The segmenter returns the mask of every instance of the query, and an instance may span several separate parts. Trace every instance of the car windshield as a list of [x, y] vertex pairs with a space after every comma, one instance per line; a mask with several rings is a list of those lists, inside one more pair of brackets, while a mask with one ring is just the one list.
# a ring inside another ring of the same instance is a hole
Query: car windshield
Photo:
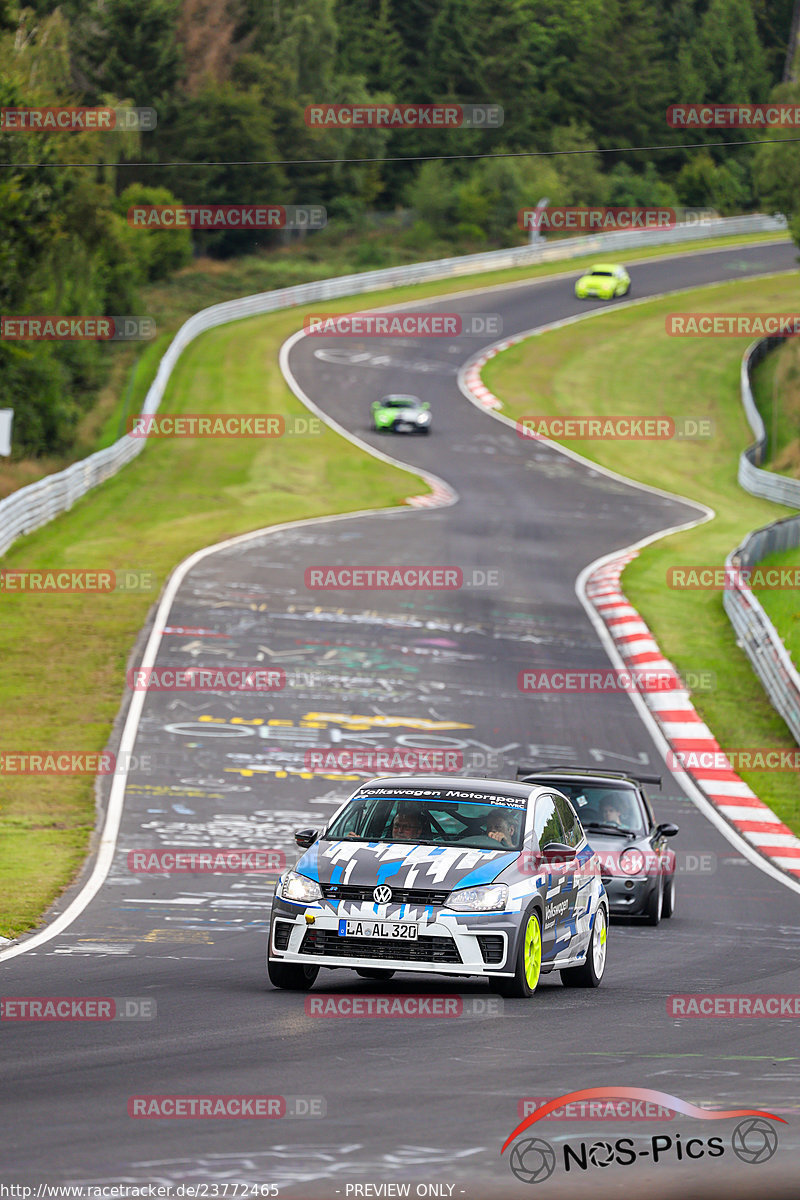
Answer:
[[613, 276], [614, 272], [609, 270], [603, 269], [596, 269], [589, 272], [593, 276], [602, 276], [606, 277]]
[[568, 797], [576, 811], [582, 824], [587, 830], [605, 828], [610, 832], [614, 829], [643, 836], [646, 830], [638, 799], [633, 789], [616, 786], [612, 784], [593, 784], [578, 782], [563, 782], [554, 779], [547, 781]]
[[445, 846], [491, 850], [521, 850], [524, 831], [525, 800], [512, 800], [507, 805], [500, 797], [496, 803], [476, 802], [468, 800], [444, 800], [433, 794], [419, 799], [388, 795], [359, 797], [351, 801], [323, 834], [325, 840], [347, 839], [374, 842], [407, 842], [420, 845]]
[[420, 401], [413, 397], [386, 397], [381, 402], [382, 406], [388, 408], [408, 408], [419, 407]]

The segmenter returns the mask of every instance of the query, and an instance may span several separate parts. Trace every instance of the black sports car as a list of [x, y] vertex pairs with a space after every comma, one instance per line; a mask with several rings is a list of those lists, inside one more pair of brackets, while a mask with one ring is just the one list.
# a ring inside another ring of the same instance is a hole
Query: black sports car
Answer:
[[600, 861], [602, 878], [608, 895], [611, 914], [644, 917], [652, 926], [673, 915], [676, 901], [675, 855], [666, 842], [680, 831], [678, 826], [669, 822], [657, 823], [642, 784], [661, 785], [661, 778], [587, 768], [559, 767], [519, 768], [516, 776], [528, 783], [552, 786], [564, 794], [571, 802]]

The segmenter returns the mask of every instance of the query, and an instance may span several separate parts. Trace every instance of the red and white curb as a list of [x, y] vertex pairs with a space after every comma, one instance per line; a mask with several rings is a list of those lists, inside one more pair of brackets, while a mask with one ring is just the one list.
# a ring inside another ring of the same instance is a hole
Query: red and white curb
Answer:
[[432, 476], [431, 487], [431, 492], [427, 494], [406, 498], [405, 504], [417, 508], [432, 508], [451, 505], [456, 500], [456, 494], [450, 487]]
[[508, 348], [521, 339], [511, 339], [496, 344], [470, 363], [465, 372], [464, 381], [470, 391], [484, 407], [499, 410], [502, 406], [502, 401], [493, 394], [484, 384], [481, 377], [482, 368], [489, 360]]
[[[713, 762], [724, 764], [713, 768], [682, 767], [715, 807], [740, 834], [775, 866], [800, 880], [800, 840], [734, 771], [714, 736], [695, 711], [687, 690], [676, 690], [640, 693], [670, 746], [676, 753], [707, 752], [714, 754]], [[586, 594], [603, 622], [628, 668], [667, 671], [677, 674], [675, 666], [665, 659], [648, 627], [621, 591], [620, 577], [624, 567], [638, 555], [629, 552], [599, 567], [587, 580]]]

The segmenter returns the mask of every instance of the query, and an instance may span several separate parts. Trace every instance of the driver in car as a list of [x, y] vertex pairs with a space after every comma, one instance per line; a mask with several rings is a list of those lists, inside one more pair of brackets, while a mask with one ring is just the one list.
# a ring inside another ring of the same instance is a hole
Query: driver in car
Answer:
[[631, 820], [631, 814], [627, 805], [620, 798], [618, 793], [607, 792], [600, 798], [600, 820], [604, 823], [618, 826], [622, 828], [629, 828]]
[[499, 810], [494, 810], [488, 814], [486, 829], [488, 836], [501, 844], [504, 848], [513, 848], [516, 830], [516, 823], [513, 817]]
[[408, 806], [399, 809], [393, 820], [391, 830], [391, 836], [399, 840], [411, 840], [420, 839], [426, 836], [426, 823], [420, 810], [415, 806]]

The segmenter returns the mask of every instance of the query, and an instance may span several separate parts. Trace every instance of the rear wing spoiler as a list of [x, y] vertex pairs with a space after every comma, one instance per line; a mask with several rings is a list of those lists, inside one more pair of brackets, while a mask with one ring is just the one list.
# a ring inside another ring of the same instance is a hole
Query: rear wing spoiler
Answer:
[[647, 774], [640, 774], [634, 771], [618, 771], [601, 768], [579, 767], [570, 766], [565, 764], [546, 766], [542, 767], [531, 764], [516, 767], [516, 780], [533, 781], [530, 777], [563, 772], [578, 776], [608, 776], [613, 778], [634, 780], [639, 783], [655, 785], [660, 788], [662, 784], [662, 776]]

